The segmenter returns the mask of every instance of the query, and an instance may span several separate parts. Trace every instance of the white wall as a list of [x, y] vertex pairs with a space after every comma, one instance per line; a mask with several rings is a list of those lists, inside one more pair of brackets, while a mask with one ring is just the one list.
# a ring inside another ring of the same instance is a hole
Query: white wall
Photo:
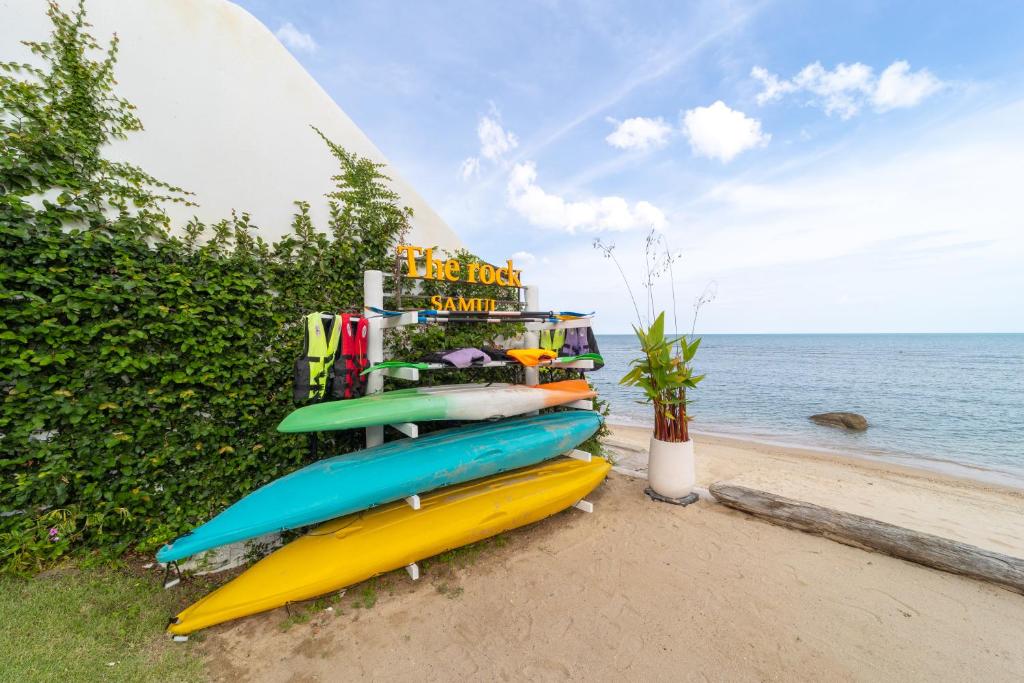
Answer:
[[[134, 162], [154, 176], [194, 192], [198, 207], [171, 207], [170, 212], [178, 225], [195, 215], [207, 223], [229, 216], [231, 209], [248, 211], [264, 238], [272, 240], [288, 231], [296, 199], [310, 201], [317, 227], [325, 228], [327, 211], [323, 195], [333, 187], [329, 177], [337, 172], [337, 164], [310, 125], [316, 125], [331, 139], [353, 152], [387, 164], [385, 157], [263, 24], [238, 6], [225, 0], [87, 0], [88, 18], [102, 44], [116, 31], [122, 42], [117, 68], [118, 92], [136, 105], [146, 130], [113, 147], [111, 156]], [[43, 0], [0, 0], [0, 61], [33, 61], [20, 39], [44, 40], [50, 29]], [[414, 209], [412, 243], [455, 249], [462, 243], [444, 221], [389, 164], [386, 171], [405, 204]], [[62, 0], [63, 7], [73, 10], [73, 0]]]

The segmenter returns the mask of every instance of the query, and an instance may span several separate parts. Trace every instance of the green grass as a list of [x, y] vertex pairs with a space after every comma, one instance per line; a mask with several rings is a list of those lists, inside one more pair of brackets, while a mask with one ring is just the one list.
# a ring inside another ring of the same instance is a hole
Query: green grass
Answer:
[[312, 619], [313, 613], [311, 609], [300, 607], [292, 607], [292, 611], [280, 624], [280, 628], [282, 632], [287, 632], [293, 625], [307, 623]]
[[165, 633], [167, 619], [180, 605], [180, 596], [161, 588], [158, 577], [136, 577], [119, 571], [68, 569], [29, 578], [0, 577], [0, 678], [21, 683], [32, 681], [192, 681], [206, 679], [202, 662], [189, 643], [173, 643]]
[[377, 601], [378, 597], [374, 585], [370, 584], [371, 585], [365, 585], [354, 601], [354, 606], [358, 608], [370, 609], [373, 608]]
[[[280, 622], [279, 627], [282, 632], [286, 632], [296, 625], [310, 622], [317, 613], [323, 612], [330, 608], [335, 616], [345, 614], [340, 607], [334, 607], [341, 601], [341, 595], [337, 592], [329, 594], [312, 600], [298, 603], [289, 603], [288, 608], [288, 616]], [[361, 598], [357, 598], [357, 606], [361, 606], [358, 602]]]

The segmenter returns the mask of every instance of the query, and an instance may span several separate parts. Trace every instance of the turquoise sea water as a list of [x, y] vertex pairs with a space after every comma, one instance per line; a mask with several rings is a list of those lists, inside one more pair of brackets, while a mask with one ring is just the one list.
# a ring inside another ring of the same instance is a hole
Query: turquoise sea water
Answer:
[[[692, 429], [880, 458], [1024, 486], [1024, 334], [907, 334], [797, 335], [705, 335], [696, 360], [696, 368], [708, 377], [691, 396]], [[632, 335], [598, 335], [598, 341], [607, 366], [591, 375], [602, 396], [611, 403], [610, 423], [652, 424], [649, 406], [638, 404], [639, 391], [616, 384], [639, 349]], [[865, 433], [852, 433], [816, 425], [807, 419], [811, 414], [830, 411], [850, 411], [865, 414], [871, 426]]]

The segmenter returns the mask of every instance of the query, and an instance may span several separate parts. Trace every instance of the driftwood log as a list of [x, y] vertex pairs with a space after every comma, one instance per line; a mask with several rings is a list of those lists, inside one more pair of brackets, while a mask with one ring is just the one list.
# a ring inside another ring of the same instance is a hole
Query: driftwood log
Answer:
[[1024, 560], [934, 535], [901, 527], [866, 517], [791, 499], [754, 489], [717, 482], [709, 487], [710, 493], [720, 502], [729, 507], [762, 517], [773, 523], [822, 536], [847, 545], [872, 550], [934, 568], [994, 583], [1024, 595]]

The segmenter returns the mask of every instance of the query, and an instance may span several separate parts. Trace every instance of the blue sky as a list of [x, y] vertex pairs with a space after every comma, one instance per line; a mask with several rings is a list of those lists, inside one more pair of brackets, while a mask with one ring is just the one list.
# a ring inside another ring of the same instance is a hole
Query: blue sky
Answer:
[[[1019, 3], [858, 2], [621, 2], [417, 3], [243, 0], [241, 4], [266, 24], [476, 253], [497, 262], [515, 255], [529, 280], [540, 285], [544, 307], [598, 310], [601, 332], [628, 332], [633, 310], [614, 266], [590, 246], [595, 238], [615, 243], [618, 256], [640, 290], [644, 234], [653, 225], [681, 257], [674, 268], [681, 317], [689, 318], [693, 300], [710, 287], [716, 299], [702, 309], [698, 332], [837, 332], [1024, 331], [1024, 228], [1019, 199], [1024, 169], [1024, 7]], [[658, 308], [672, 304], [664, 278], [655, 293]]]

